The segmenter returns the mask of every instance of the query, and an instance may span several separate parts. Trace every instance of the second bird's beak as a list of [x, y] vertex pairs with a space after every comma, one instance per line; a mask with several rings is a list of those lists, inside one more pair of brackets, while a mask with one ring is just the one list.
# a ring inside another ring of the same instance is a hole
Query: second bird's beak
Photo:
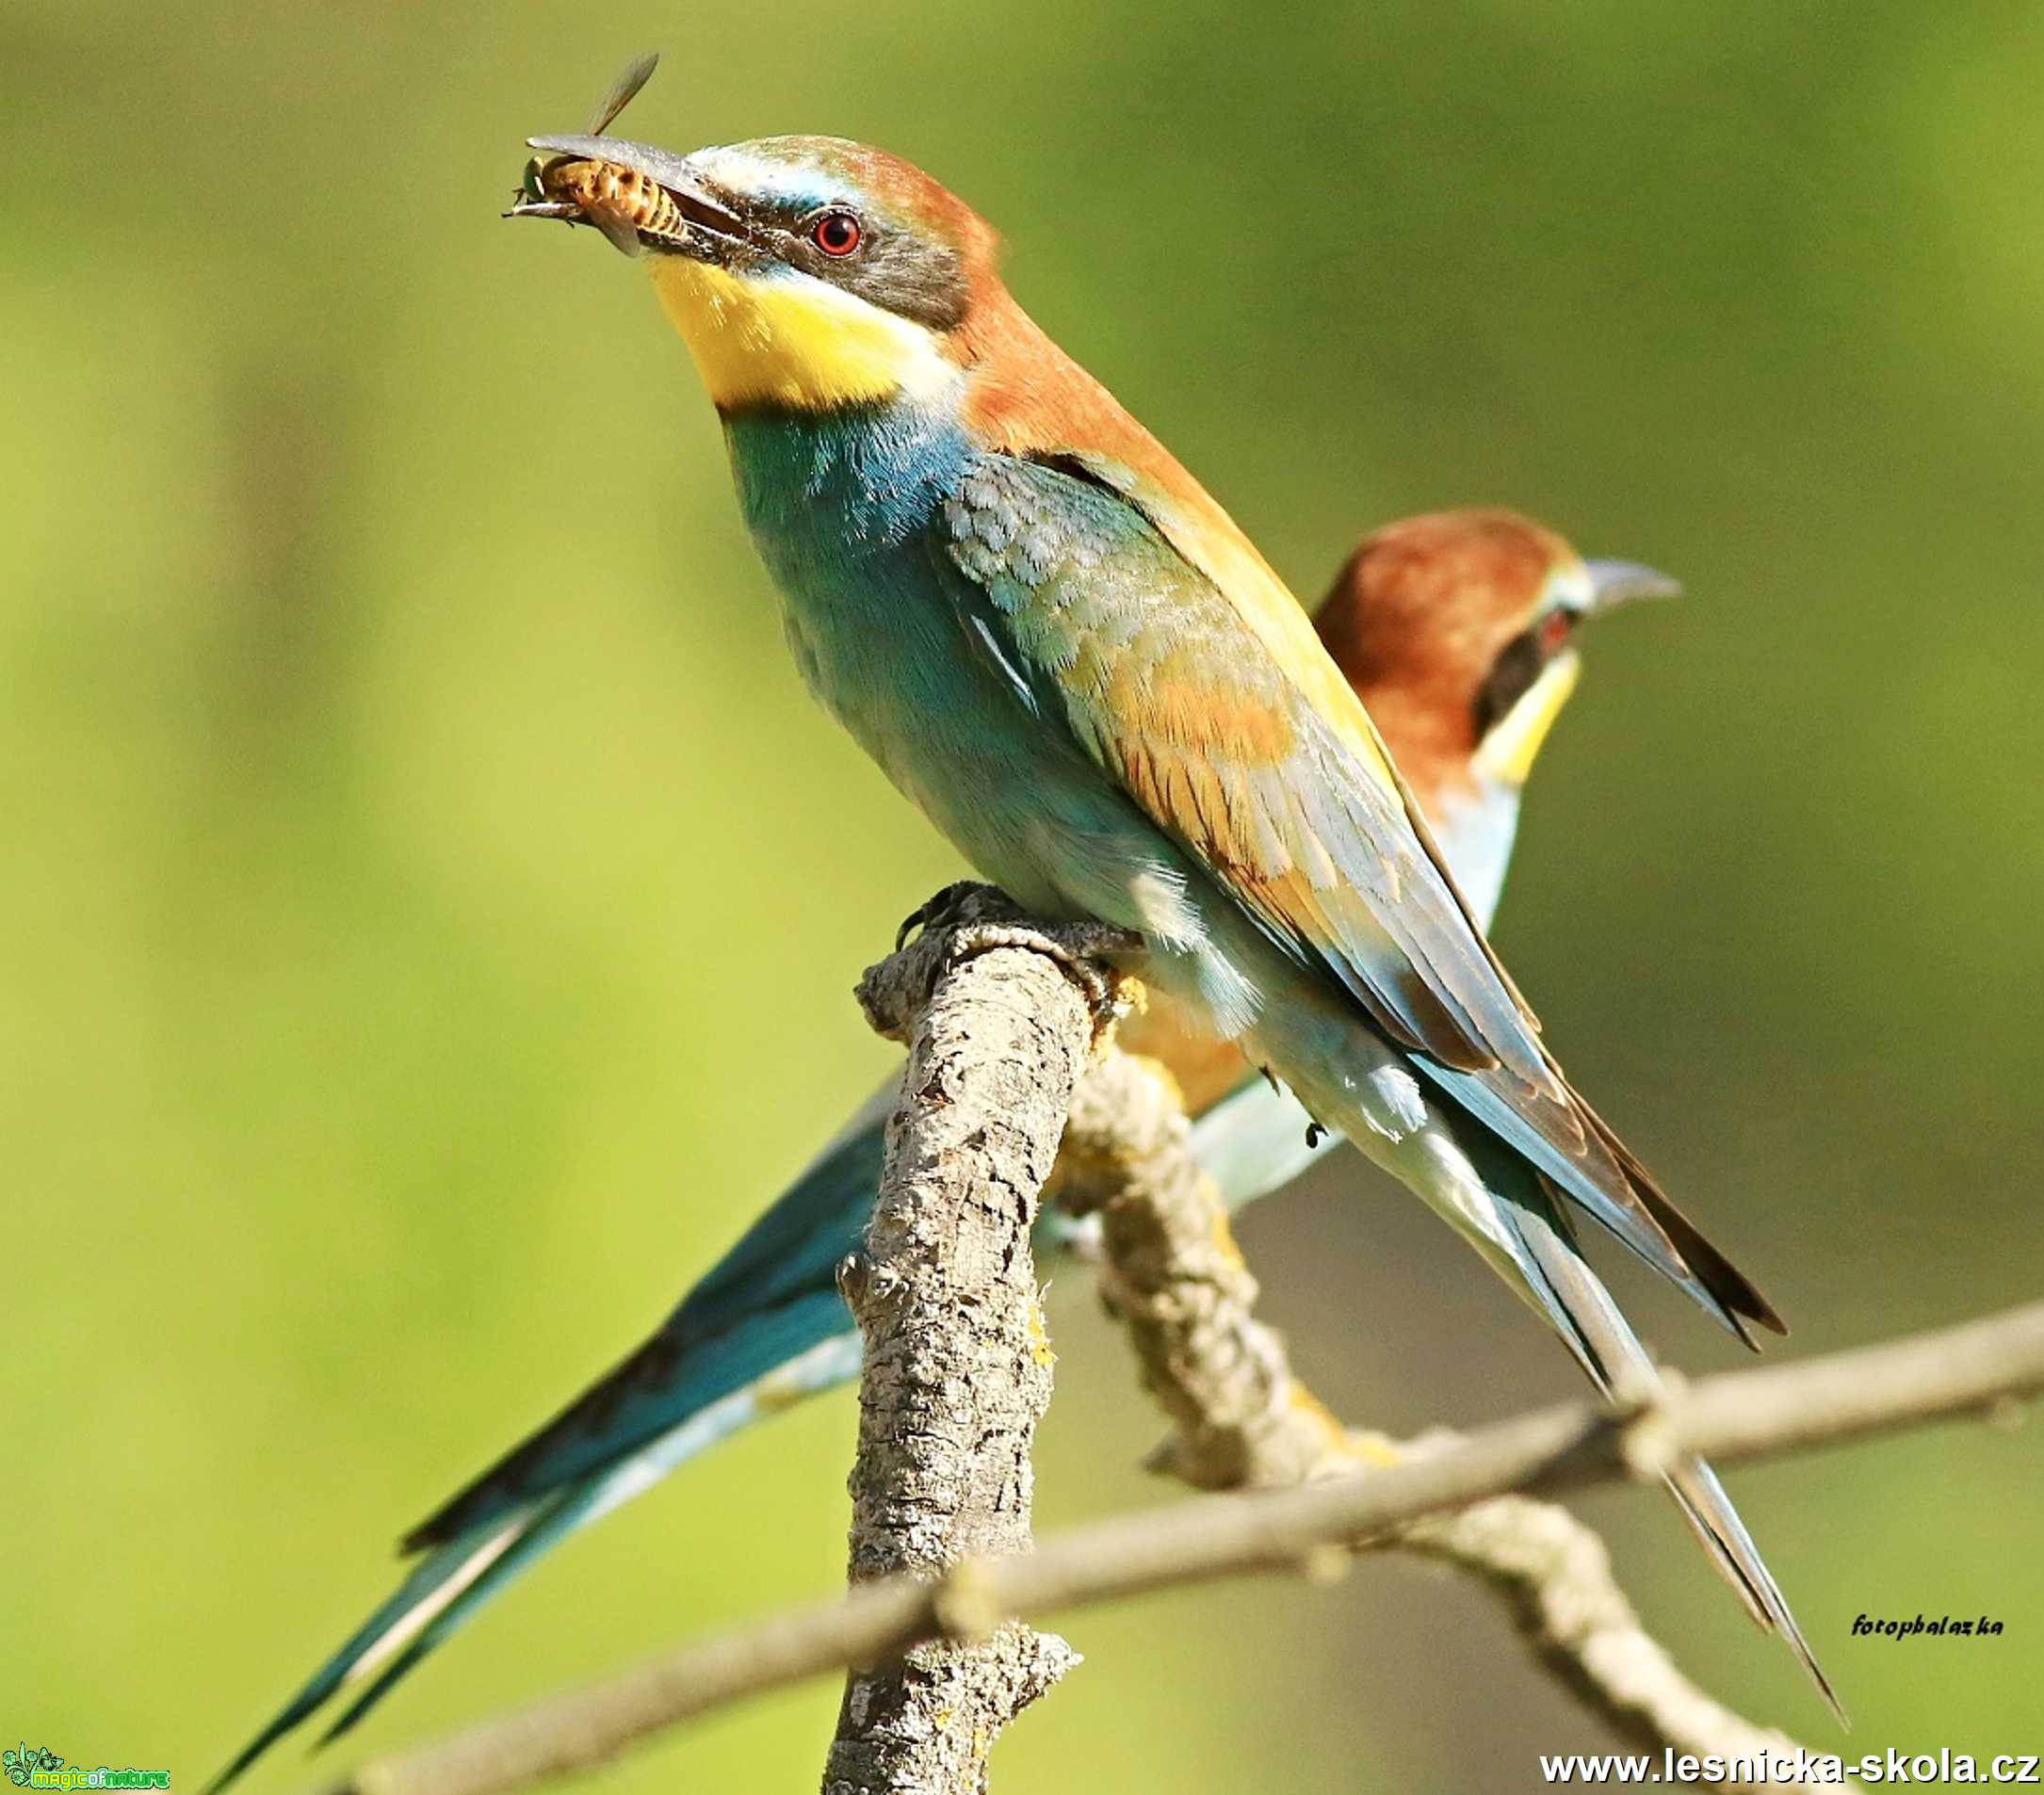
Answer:
[[1630, 561], [1590, 558], [1583, 563], [1589, 577], [1590, 598], [1583, 614], [1596, 616], [1625, 603], [1638, 599], [1669, 598], [1680, 595], [1682, 589], [1676, 579], [1649, 566]]

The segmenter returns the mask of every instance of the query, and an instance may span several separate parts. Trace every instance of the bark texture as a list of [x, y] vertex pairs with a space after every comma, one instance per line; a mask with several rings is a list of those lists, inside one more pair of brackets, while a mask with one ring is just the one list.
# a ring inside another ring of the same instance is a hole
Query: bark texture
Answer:
[[[1032, 1434], [1050, 1397], [1052, 1364], [1030, 1244], [1040, 1191], [1055, 1161], [1075, 1085], [1112, 1011], [1114, 979], [1084, 961], [1089, 950], [1127, 944], [1108, 930], [1046, 933], [1028, 926], [997, 892], [955, 887], [918, 914], [922, 936], [866, 975], [858, 995], [875, 1028], [910, 1045], [867, 1247], [842, 1269], [841, 1285], [865, 1338], [857, 1459], [852, 1476], [851, 1579], [855, 1584], [903, 1573], [951, 1577], [945, 1598], [953, 1609], [969, 1609], [969, 1560], [1009, 1557], [1030, 1549]], [[826, 1795], [961, 1795], [984, 1788], [987, 1754], [1003, 1728], [1077, 1660], [1063, 1641], [995, 1615], [982, 1626], [963, 1610], [951, 1618], [965, 1642], [931, 1641], [850, 1674], [822, 1784]]]

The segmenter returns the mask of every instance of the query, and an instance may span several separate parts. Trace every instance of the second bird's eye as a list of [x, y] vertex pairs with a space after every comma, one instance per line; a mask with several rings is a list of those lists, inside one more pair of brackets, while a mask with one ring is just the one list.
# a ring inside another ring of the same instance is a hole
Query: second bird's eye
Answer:
[[810, 237], [817, 247], [826, 254], [837, 258], [849, 256], [860, 246], [863, 233], [858, 219], [852, 212], [834, 210], [823, 214], [811, 225]]

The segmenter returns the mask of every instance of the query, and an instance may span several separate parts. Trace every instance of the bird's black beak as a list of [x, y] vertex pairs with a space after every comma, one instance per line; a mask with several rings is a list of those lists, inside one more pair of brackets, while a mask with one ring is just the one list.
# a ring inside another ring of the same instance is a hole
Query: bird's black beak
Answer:
[[[537, 156], [527, 169], [519, 198], [505, 216], [545, 218], [594, 224], [621, 245], [683, 254], [722, 267], [742, 258], [752, 246], [746, 219], [691, 169], [686, 159], [656, 147], [609, 137], [590, 135], [533, 137], [527, 141]], [[678, 234], [657, 234], [635, 228], [632, 220], [596, 216], [549, 191], [546, 177], [551, 171], [579, 162], [606, 163], [634, 171], [657, 185], [673, 199], [685, 226]]]
[[1620, 560], [1590, 558], [1584, 564], [1590, 577], [1591, 600], [1585, 615], [1598, 615], [1618, 606], [1638, 599], [1679, 597], [1682, 590], [1675, 578], [1645, 564]]

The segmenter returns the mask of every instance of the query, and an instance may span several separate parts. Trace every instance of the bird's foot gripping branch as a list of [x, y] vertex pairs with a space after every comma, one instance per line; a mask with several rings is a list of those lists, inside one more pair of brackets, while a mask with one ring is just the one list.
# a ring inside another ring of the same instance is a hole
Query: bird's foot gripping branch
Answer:
[[[1032, 1435], [1049, 1398], [1052, 1364], [1030, 1245], [1040, 1192], [1054, 1164], [1076, 1085], [1127, 1001], [1127, 981], [1095, 956], [1141, 945], [1126, 934], [1089, 925], [1055, 930], [1030, 924], [1002, 895], [983, 886], [952, 886], [908, 920], [921, 933], [862, 978], [858, 997], [875, 1029], [909, 1046], [867, 1244], [841, 1268], [839, 1283], [865, 1341], [850, 1557], [853, 1584], [900, 1574], [956, 1576], [968, 1561], [1030, 1550]], [[983, 1786], [985, 1756], [1003, 1727], [1077, 1661], [1064, 1641], [994, 1613], [983, 1627], [953, 1615], [961, 1640], [924, 1641], [900, 1657], [851, 1671], [824, 1779], [825, 1791], [967, 1791]]]
[[1134, 977], [1107, 963], [1107, 956], [1139, 956], [1144, 944], [1134, 932], [1093, 922], [1047, 925], [1030, 921], [1005, 893], [978, 881], [965, 881], [944, 887], [905, 917], [897, 934], [895, 954], [867, 969], [854, 994], [870, 1026], [883, 1036], [910, 1046], [942, 980], [972, 957], [1000, 948], [1037, 952], [1073, 982], [1091, 1012], [1094, 1044], [1103, 1043], [1113, 1025], [1141, 1001]]

